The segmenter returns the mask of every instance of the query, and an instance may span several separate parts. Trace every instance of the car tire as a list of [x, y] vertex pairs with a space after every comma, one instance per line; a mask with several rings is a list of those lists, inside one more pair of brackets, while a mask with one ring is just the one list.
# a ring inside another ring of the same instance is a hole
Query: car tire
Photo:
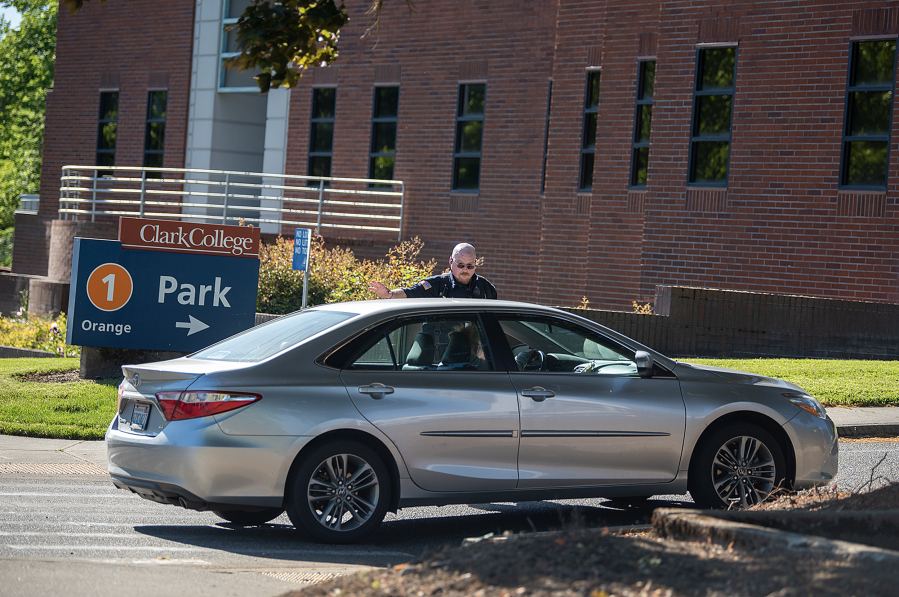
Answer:
[[284, 512], [284, 508], [268, 508], [263, 510], [250, 512], [250, 511], [233, 510], [225, 511], [212, 511], [215, 515], [225, 520], [237, 525], [248, 526], [256, 526], [264, 524], [278, 517]]
[[728, 424], [715, 431], [705, 439], [694, 453], [689, 472], [688, 487], [694, 501], [698, 506], [708, 508], [744, 508], [761, 502], [768, 498], [774, 490], [784, 486], [786, 463], [782, 448], [772, 435], [760, 426], [749, 423]]
[[377, 529], [386, 514], [391, 498], [391, 483], [387, 467], [375, 451], [362, 443], [351, 440], [339, 440], [324, 444], [303, 457], [288, 482], [285, 505], [290, 519], [295, 527], [303, 529], [316, 539], [323, 542], [341, 544], [357, 542], [367, 537]]

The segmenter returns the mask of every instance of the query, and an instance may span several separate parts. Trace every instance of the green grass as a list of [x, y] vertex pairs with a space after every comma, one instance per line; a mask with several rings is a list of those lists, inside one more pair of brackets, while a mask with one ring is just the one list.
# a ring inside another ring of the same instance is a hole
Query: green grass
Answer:
[[71, 383], [26, 382], [19, 378], [24, 375], [78, 369], [79, 359], [61, 359], [17, 358], [13, 359], [0, 359], [0, 434], [53, 438], [97, 440], [103, 438], [106, 429], [116, 410], [117, 379], [98, 382], [84, 380]]
[[800, 386], [827, 406], [899, 406], [899, 361], [827, 360], [805, 359], [710, 359], [686, 358], [681, 360], [685, 362], [710, 365], [751, 372], [792, 382]]
[[[23, 359], [0, 359], [0, 434], [72, 439], [102, 439], [106, 429], [115, 412], [117, 379], [98, 382], [82, 381], [67, 383], [25, 382], [20, 377], [29, 374], [78, 369], [78, 359]], [[689, 358], [682, 361], [741, 370], [788, 380], [801, 386], [827, 406], [899, 406], [899, 362], [887, 361], [816, 360], [810, 359], [707, 359]]]

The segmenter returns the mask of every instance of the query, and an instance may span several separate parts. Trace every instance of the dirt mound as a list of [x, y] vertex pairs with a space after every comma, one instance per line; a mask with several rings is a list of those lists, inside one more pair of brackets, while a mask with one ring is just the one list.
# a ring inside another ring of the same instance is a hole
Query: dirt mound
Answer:
[[78, 369], [67, 371], [60, 371], [44, 373], [38, 373], [27, 375], [17, 376], [21, 381], [45, 383], [64, 383], [81, 381]]
[[[443, 550], [394, 569], [340, 578], [290, 594], [295, 596], [412, 597], [512, 597], [516, 596], [561, 597], [663, 596], [668, 597], [779, 596], [859, 595], [893, 597], [899, 578], [898, 568], [863, 558], [811, 558], [802, 550], [741, 550], [705, 542], [672, 541], [659, 538], [652, 531], [617, 535], [599, 529], [513, 536]], [[899, 483], [865, 493], [851, 494], [829, 489], [810, 490], [784, 496], [754, 509], [761, 513], [779, 510], [836, 511], [894, 509], [899, 501]]]

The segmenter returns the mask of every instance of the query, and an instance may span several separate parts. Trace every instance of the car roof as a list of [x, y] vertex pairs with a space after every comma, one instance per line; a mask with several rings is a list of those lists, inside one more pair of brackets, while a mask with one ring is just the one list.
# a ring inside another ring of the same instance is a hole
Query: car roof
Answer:
[[426, 298], [414, 298], [412, 299], [389, 299], [322, 304], [311, 307], [312, 309], [348, 312], [360, 315], [373, 315], [422, 310], [457, 311], [488, 310], [531, 311], [539, 311], [558, 314], [564, 312], [554, 308], [524, 302], [480, 299]]

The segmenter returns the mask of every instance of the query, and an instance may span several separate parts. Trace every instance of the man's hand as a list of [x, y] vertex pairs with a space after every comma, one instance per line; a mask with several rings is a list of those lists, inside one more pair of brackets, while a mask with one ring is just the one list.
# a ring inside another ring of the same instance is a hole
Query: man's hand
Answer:
[[369, 287], [379, 298], [385, 299], [390, 297], [390, 290], [382, 283], [378, 281], [371, 281]]

